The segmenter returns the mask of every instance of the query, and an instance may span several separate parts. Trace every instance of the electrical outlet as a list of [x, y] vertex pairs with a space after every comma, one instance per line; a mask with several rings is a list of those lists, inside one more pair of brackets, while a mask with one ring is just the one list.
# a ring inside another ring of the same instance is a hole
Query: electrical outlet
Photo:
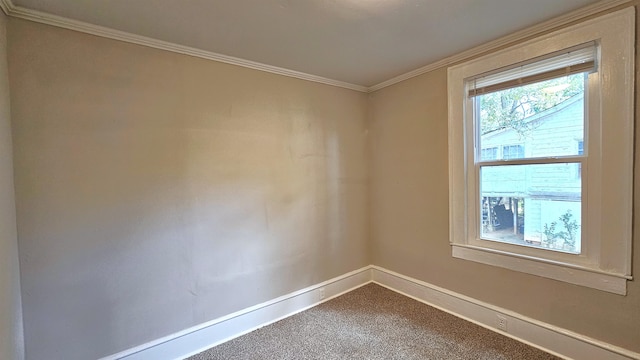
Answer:
[[497, 328], [502, 331], [507, 332], [507, 319], [504, 315], [498, 314], [496, 314], [497, 318]]
[[320, 300], [324, 300], [326, 296], [325, 288], [323, 287], [324, 288], [320, 288], [318, 292], [319, 294], [319, 298]]

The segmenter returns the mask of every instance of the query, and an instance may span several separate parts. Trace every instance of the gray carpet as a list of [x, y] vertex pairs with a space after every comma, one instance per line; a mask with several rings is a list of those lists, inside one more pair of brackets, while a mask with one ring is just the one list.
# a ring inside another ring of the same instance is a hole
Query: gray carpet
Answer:
[[225, 343], [189, 358], [189, 360], [238, 359], [455, 359], [492, 359], [559, 359], [551, 355], [463, 320], [377, 285], [369, 284], [315, 307]]

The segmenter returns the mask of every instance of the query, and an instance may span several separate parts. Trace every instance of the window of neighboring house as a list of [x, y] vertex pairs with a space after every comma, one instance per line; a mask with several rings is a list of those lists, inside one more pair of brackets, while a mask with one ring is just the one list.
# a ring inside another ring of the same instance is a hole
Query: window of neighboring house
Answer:
[[631, 279], [631, 213], [633, 106], [633, 60], [635, 15], [632, 9], [626, 9], [591, 20], [450, 68], [449, 73], [450, 219], [450, 238], [453, 256], [625, 295], [627, 279]]
[[503, 146], [503, 154], [502, 159], [506, 160], [513, 159], [519, 159], [524, 157], [524, 147], [521, 145], [511, 145], [507, 146]]
[[584, 142], [583, 140], [579, 140], [577, 143], [577, 154], [580, 155], [584, 155]]
[[481, 158], [484, 160], [490, 160], [497, 159], [498, 157], [498, 148], [496, 147], [493, 147], [489, 148], [485, 148], [481, 150]]
[[[577, 154], [581, 156], [584, 155], [584, 142], [583, 140], [579, 140], [578, 142], [577, 140]], [[580, 179], [582, 176], [582, 164], [578, 164], [577, 171], [577, 179]]]

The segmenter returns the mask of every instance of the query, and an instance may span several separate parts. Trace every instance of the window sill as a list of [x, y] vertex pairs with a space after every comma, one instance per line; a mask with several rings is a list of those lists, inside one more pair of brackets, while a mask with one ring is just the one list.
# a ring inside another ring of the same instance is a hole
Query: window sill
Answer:
[[633, 279], [629, 276], [605, 272], [600, 270], [593, 269], [562, 263], [510, 253], [472, 246], [457, 244], [452, 244], [452, 253], [453, 257], [495, 266], [578, 285], [596, 289], [621, 295], [626, 295], [626, 281]]

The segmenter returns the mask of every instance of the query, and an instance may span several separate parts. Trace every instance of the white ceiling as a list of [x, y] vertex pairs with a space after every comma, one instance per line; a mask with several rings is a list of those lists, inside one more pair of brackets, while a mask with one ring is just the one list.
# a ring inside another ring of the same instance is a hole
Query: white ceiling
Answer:
[[368, 87], [481, 44], [598, 1], [594, 0], [80, 0], [13, 0], [13, 5], [173, 43], [348, 83]]

